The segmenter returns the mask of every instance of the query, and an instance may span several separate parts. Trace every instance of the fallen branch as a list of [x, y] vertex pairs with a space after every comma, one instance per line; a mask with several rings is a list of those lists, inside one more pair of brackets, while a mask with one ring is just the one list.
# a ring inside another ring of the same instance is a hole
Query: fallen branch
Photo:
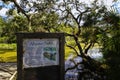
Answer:
[[13, 80], [14, 79], [16, 74], [17, 74], [17, 72], [16, 70], [12, 76], [11, 76], [9, 80]]

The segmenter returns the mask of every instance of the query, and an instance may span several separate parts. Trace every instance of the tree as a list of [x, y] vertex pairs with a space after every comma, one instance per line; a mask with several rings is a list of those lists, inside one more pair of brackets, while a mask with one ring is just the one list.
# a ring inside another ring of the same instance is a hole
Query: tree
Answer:
[[[89, 56], [88, 55], [88, 50], [93, 47], [95, 43], [99, 43], [97, 42], [98, 38], [98, 35], [103, 31], [102, 26], [105, 24], [102, 20], [104, 19], [103, 17], [105, 14], [107, 10], [104, 5], [97, 4], [98, 2], [99, 1], [95, 0], [90, 6], [86, 4], [81, 2], [78, 0], [73, 0], [68, 2], [64, 0], [63, 0], [64, 2], [59, 5], [57, 10], [62, 11], [62, 19], [61, 17], [62, 23], [64, 22], [67, 29], [67, 27], [71, 28], [71, 32], [67, 33], [65, 32], [67, 37], [65, 39], [72, 40], [74, 41], [71, 43], [68, 42], [70, 41], [66, 41], [66, 45], [70, 48], [73, 49], [76, 54], [76, 56], [81, 57], [82, 57], [83, 61], [78, 63], [75, 63], [73, 59], [72, 62], [76, 65], [67, 69], [66, 68], [66, 72], [72, 69], [77, 68], [77, 67], [79, 64], [83, 64], [84, 66], [83, 72], [84, 73], [79, 73], [79, 77], [81, 74], [83, 74], [87, 72], [85, 70], [89, 71], [87, 73], [92, 76], [95, 80], [96, 76], [94, 74], [101, 75], [103, 76], [99, 77], [97, 75], [97, 77], [99, 80], [103, 80], [104, 78], [103, 79], [104, 70], [103, 73], [99, 71], [103, 70], [102, 66], [101, 68], [101, 63], [98, 62], [93, 59]], [[82, 79], [80, 76], [78, 80], [80, 80]], [[84, 46], [81, 45], [84, 44]], [[103, 23], [104, 23], [104, 24], [100, 24]]]
[[[58, 20], [58, 15], [53, 11], [52, 11], [48, 8], [51, 8], [49, 7], [53, 5], [49, 4], [50, 0], [49, 2], [45, 1], [45, 3], [41, 3], [33, 2], [32, 1], [33, 5], [34, 6], [30, 7], [30, 4], [28, 8], [27, 9], [29, 10], [26, 10], [25, 6], [26, 6], [32, 2], [21, 1], [21, 3], [17, 4], [19, 3], [15, 0], [9, 0], [14, 3], [16, 8], [10, 9], [8, 13], [8, 15], [10, 15], [13, 17], [9, 17], [11, 18], [7, 20], [6, 27], [4, 27], [2, 32], [2, 36], [6, 36], [7, 37], [6, 41], [7, 40], [6, 42], [15, 42], [15, 33], [18, 32], [49, 32], [57, 30], [57, 28], [54, 28], [58, 26], [58, 22], [57, 18]], [[30, 12], [32, 11], [31, 8], [34, 8], [34, 10], [31, 14]], [[5, 3], [9, 1], [4, 1]]]
[[48, 13], [52, 12], [51, 11], [52, 6], [53, 8], [54, 0], [44, 0], [40, 1], [36, 0], [37, 1], [33, 0], [29, 0], [23, 1], [25, 0], [20, 0], [20, 2], [19, 2], [16, 0], [2, 0], [4, 3], [13, 2], [16, 8], [11, 9], [10, 12], [14, 11], [13, 10], [13, 9], [17, 9], [18, 13], [22, 13], [27, 19], [28, 23], [28, 31], [32, 31], [31, 23], [31, 19], [33, 15], [30, 14], [30, 12], [34, 13], [38, 12], [37, 13], [45, 12]]
[[120, 24], [119, 26], [120, 20], [120, 16], [115, 13], [116, 12], [110, 11], [112, 12], [108, 12], [106, 16], [106, 18], [105, 18], [107, 23], [110, 24], [109, 29], [108, 27], [107, 33], [103, 35], [102, 41], [103, 45], [103, 50], [102, 48], [104, 56], [106, 65], [107, 65], [106, 73], [107, 75], [107, 80], [118, 80], [120, 75], [120, 65], [119, 67], [120, 63], [119, 59], [120, 57], [120, 49], [119, 51], [120, 45], [120, 40], [119, 42], [120, 38]]
[[16, 38], [14, 37], [17, 35], [14, 35], [18, 32], [28, 32], [27, 22], [26, 18], [25, 18], [22, 16], [15, 16], [15, 17], [6, 21], [5, 20], [5, 24], [3, 28], [2, 29], [1, 33], [1, 37], [5, 38], [4, 42], [8, 43], [12, 43], [16, 42]]

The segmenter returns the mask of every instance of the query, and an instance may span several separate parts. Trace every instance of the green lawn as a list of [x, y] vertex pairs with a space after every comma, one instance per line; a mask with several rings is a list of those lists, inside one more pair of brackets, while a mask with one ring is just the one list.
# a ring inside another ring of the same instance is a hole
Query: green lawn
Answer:
[[10, 44], [0, 43], [0, 62], [16, 62], [16, 55], [17, 57], [16, 50], [16, 44]]

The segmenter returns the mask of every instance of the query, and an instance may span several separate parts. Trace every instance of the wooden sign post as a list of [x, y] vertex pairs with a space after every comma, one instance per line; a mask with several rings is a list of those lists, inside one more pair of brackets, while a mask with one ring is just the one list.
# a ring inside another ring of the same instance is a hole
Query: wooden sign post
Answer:
[[17, 72], [18, 70], [17, 80], [64, 80], [64, 34], [62, 33], [17, 33]]

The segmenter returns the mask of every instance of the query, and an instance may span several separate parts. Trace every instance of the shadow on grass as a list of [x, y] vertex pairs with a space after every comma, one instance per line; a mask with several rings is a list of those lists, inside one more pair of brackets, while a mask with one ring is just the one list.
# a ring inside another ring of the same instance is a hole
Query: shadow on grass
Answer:
[[6, 49], [4, 48], [0, 48], [0, 51], [14, 51], [16, 50], [12, 48]]
[[1, 57], [0, 58], [0, 62], [16, 62], [17, 60], [16, 56], [12, 56], [10, 57], [5, 57], [7, 58]]
[[17, 57], [15, 56], [10, 56], [12, 57], [7, 57], [7, 60], [11, 62], [12, 60], [12, 62], [15, 61], [16, 62]]

